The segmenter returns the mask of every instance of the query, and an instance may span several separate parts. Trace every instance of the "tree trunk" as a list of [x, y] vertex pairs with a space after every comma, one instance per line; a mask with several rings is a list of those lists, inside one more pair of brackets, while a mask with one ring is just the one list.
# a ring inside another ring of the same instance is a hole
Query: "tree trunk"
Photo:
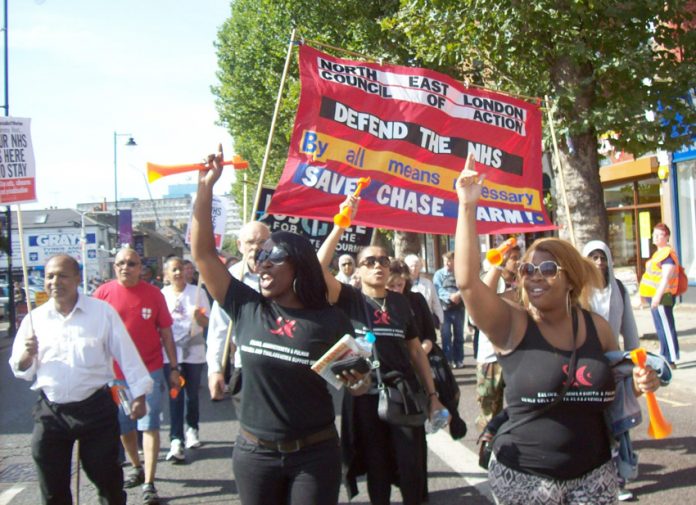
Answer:
[[[557, 117], [570, 133], [566, 142], [559, 141], [560, 169], [564, 177], [565, 188], [562, 187], [561, 177], [555, 177], [559, 196], [557, 210], [560, 237], [572, 241], [579, 250], [590, 240], [597, 239], [607, 241], [607, 218], [599, 172], [597, 133], [591, 121], [591, 113], [595, 97], [595, 84], [592, 65], [588, 62], [575, 61], [568, 56], [563, 56], [554, 62], [551, 69], [551, 78], [556, 90], [556, 95], [564, 98], [558, 100], [559, 106]], [[568, 207], [566, 212], [566, 198]]]
[[556, 176], [557, 196], [557, 221], [560, 227], [559, 236], [567, 240], [575, 239], [574, 245], [580, 250], [588, 241], [597, 239], [607, 241], [608, 222], [599, 175], [597, 145], [596, 136], [591, 133], [571, 138], [574, 150], [572, 154], [568, 152], [567, 147], [559, 148], [559, 154], [561, 161], [561, 167], [565, 181], [565, 192], [570, 213], [570, 220], [566, 214], [566, 209], [560, 177]]
[[401, 259], [410, 254], [420, 255], [421, 249], [421, 235], [413, 232], [408, 232], [396, 231], [394, 239], [394, 256]]

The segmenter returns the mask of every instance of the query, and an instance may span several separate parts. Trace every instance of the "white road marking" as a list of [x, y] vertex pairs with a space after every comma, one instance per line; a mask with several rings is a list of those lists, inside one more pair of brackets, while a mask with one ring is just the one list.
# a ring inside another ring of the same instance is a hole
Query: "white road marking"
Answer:
[[24, 490], [25, 486], [18, 484], [16, 484], [11, 487], [0, 494], [0, 505], [9, 505], [14, 498], [16, 496]]
[[667, 403], [676, 407], [684, 407], [691, 406], [691, 404], [687, 403], [680, 402], [673, 400], [668, 399], [663, 397], [659, 397], [657, 401]]
[[478, 454], [473, 452], [461, 443], [453, 440], [449, 434], [444, 430], [439, 430], [437, 433], [427, 435], [427, 443], [428, 449], [434, 453], [445, 463], [456, 472], [460, 474], [466, 481], [470, 485], [477, 488], [480, 493], [490, 498], [490, 489], [488, 485], [487, 472], [478, 466]]

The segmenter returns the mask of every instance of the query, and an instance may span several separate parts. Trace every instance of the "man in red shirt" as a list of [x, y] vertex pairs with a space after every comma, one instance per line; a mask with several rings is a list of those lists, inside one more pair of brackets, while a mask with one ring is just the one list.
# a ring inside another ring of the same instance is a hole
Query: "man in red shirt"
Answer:
[[[161, 291], [154, 286], [140, 279], [142, 267], [141, 259], [135, 249], [125, 248], [117, 253], [114, 265], [116, 279], [108, 282], [95, 291], [94, 297], [104, 300], [114, 307], [122, 319], [154, 382], [153, 392], [146, 396], [147, 414], [136, 423], [126, 416], [122, 410], [119, 414], [122, 443], [133, 468], [124, 481], [124, 487], [134, 487], [142, 483], [143, 499], [144, 504], [158, 504], [159, 500], [154, 484], [156, 466], [160, 445], [160, 437], [159, 433], [162, 399], [167, 389], [163, 372], [162, 347], [167, 354], [172, 369], [168, 380], [170, 387], [179, 387], [180, 373], [171, 329], [172, 319]], [[138, 446], [136, 429], [143, 432], [144, 471], [138, 455]], [[121, 369], [115, 363], [115, 373], [118, 380], [124, 379]]]

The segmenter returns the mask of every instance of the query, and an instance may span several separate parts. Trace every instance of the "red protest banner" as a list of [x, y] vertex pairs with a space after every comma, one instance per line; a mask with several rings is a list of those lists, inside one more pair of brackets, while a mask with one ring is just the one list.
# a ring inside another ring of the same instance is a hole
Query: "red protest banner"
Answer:
[[457, 214], [457, 200], [454, 185], [469, 152], [475, 152], [477, 170], [488, 174], [477, 216], [479, 233], [514, 233], [552, 228], [542, 202], [541, 133], [541, 113], [538, 106], [506, 95], [485, 90], [466, 88], [451, 77], [425, 69], [361, 62], [335, 58], [304, 45], [300, 49], [300, 70], [302, 90], [287, 162], [268, 212], [330, 221], [344, 197], [353, 192], [360, 177], [371, 177], [372, 183], [361, 193], [361, 205], [354, 224], [426, 233], [454, 234]]

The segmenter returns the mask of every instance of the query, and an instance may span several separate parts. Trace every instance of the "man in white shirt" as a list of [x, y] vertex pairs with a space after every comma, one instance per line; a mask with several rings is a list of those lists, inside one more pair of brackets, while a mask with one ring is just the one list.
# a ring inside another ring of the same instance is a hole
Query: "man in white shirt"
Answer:
[[407, 265], [410, 271], [412, 286], [411, 290], [422, 294], [425, 298], [432, 315], [434, 316], [434, 323], [437, 330], [443, 320], [443, 310], [439, 300], [437, 292], [431, 280], [420, 275], [423, 267], [423, 263], [420, 257], [414, 254], [410, 254], [405, 257], [404, 261]]
[[100, 504], [119, 505], [127, 503], [123, 487], [123, 473], [118, 459], [119, 447], [118, 409], [107, 386], [113, 378], [113, 358], [120, 363], [134, 398], [130, 405], [132, 419], [145, 415], [145, 395], [151, 391], [153, 382], [134, 344], [116, 311], [105, 302], [77, 294], [80, 283], [80, 268], [76, 260], [66, 254], [50, 257], [45, 267], [45, 288], [51, 299], [24, 318], [14, 341], [10, 364], [15, 377], [34, 382], [31, 388], [40, 392], [40, 399], [34, 411], [34, 426], [32, 438], [32, 455], [36, 464], [41, 492], [45, 504], [73, 503], [70, 489], [71, 459], [74, 441], [79, 441], [79, 457], [86, 474], [98, 488]]
[[[228, 331], [230, 331], [231, 320], [226, 312], [214, 301], [211, 311], [208, 329], [206, 362], [208, 367], [208, 376], [210, 395], [214, 401], [222, 398], [224, 387], [224, 366], [223, 360]], [[259, 279], [256, 273], [256, 254], [270, 237], [271, 232], [267, 225], [258, 221], [252, 221], [245, 224], [240, 230], [237, 242], [238, 250], [244, 256], [241, 261], [232, 266], [229, 270], [233, 277], [258, 291], [259, 287]], [[236, 394], [241, 386], [241, 361], [235, 352], [235, 370], [231, 379], [232, 393]]]

